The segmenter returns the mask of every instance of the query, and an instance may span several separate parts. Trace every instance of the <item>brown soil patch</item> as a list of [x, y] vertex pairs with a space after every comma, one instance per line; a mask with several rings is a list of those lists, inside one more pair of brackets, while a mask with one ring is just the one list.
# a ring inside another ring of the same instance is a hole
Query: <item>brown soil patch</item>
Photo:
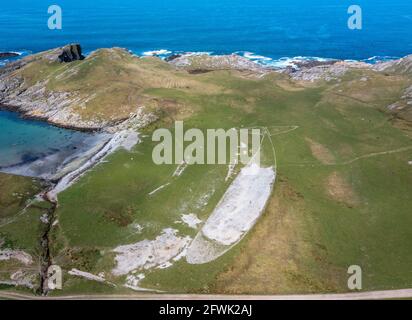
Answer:
[[326, 187], [328, 195], [336, 201], [344, 203], [349, 206], [355, 206], [358, 202], [357, 198], [350, 184], [337, 172], [333, 172], [327, 179], [326, 183]]
[[312, 153], [314, 157], [322, 163], [325, 164], [332, 164], [335, 162], [335, 158], [333, 154], [330, 151], [330, 150], [321, 144], [309, 138], [305, 138], [306, 142], [308, 143]]
[[131, 207], [123, 208], [123, 206], [121, 205], [115, 204], [105, 210], [104, 217], [106, 220], [116, 224], [117, 226], [121, 227], [125, 227], [132, 223], [133, 221], [134, 213], [134, 209]]

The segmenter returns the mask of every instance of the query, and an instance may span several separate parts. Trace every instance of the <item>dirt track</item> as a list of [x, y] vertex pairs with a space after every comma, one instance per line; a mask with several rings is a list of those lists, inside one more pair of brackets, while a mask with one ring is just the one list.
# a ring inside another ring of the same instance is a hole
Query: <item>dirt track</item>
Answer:
[[188, 294], [184, 295], [162, 294], [145, 294], [123, 295], [75, 295], [55, 297], [46, 297], [34, 296], [8, 291], [0, 292], [0, 299], [27, 300], [210, 300], [214, 301], [225, 300], [365, 300], [388, 299], [412, 298], [412, 289], [401, 289], [403, 290], [376, 291], [356, 293], [332, 294], [295, 295], [285, 295], [263, 296], [254, 295], [252, 296], [243, 296], [239, 295], [235, 296], [223, 295], [192, 295]]

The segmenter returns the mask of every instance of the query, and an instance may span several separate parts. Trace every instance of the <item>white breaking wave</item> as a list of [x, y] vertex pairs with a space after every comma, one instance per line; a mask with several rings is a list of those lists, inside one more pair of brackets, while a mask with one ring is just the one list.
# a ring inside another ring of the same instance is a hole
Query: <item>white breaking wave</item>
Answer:
[[23, 52], [16, 51], [12, 51], [9, 53], [18, 54], [16, 55], [21, 56], [27, 52], [21, 51]]
[[184, 55], [187, 56], [194, 56], [209, 55], [213, 55], [213, 52], [185, 52]]
[[234, 53], [237, 54], [256, 63], [260, 64], [267, 67], [271, 67], [276, 69], [280, 69], [291, 68], [298, 69], [297, 62], [314, 61], [324, 62], [336, 60], [336, 59], [317, 57], [305, 56], [287, 57], [283, 57], [276, 59], [251, 52], [247, 51], [239, 51]]
[[390, 61], [395, 60], [401, 59], [399, 58], [401, 57], [389, 56], [374, 56], [360, 61], [368, 63], [373, 64]]
[[169, 55], [173, 52], [166, 49], [161, 49], [159, 50], [155, 50], [143, 52], [143, 55], [146, 56], [156, 56]]
[[240, 54], [244, 57], [251, 60], [264, 61], [273, 61], [273, 59], [269, 57], [261, 56], [263, 55], [258, 55], [252, 52], [243, 52], [243, 54]]

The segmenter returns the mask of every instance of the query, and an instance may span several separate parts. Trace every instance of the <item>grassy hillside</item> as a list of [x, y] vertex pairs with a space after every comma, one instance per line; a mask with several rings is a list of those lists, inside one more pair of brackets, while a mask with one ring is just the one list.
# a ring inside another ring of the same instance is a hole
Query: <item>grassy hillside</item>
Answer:
[[[292, 82], [287, 75], [272, 73], [258, 79], [245, 72], [223, 70], [191, 75], [155, 58], [139, 59], [119, 49], [97, 51], [85, 60], [62, 66], [45, 65], [43, 69], [49, 80], [47, 89], [57, 91], [78, 91], [80, 95], [97, 94], [94, 98], [75, 109], [84, 117], [99, 117], [118, 119], [126, 116], [138, 104], [145, 104], [161, 116], [160, 120], [143, 131], [143, 140], [132, 152], [118, 151], [83, 177], [73, 186], [59, 196], [58, 223], [52, 230], [52, 254], [54, 261], [68, 271], [75, 268], [95, 274], [104, 273], [107, 279], [118, 285], [116, 289], [65, 274], [64, 292], [130, 292], [122, 286], [126, 277], [114, 277], [111, 272], [115, 265], [113, 249], [118, 246], [154, 239], [166, 228], [171, 227], [192, 238], [198, 233], [181, 222], [181, 215], [193, 213], [204, 221], [211, 213], [234, 177], [225, 182], [228, 166], [188, 166], [180, 176], [173, 176], [177, 166], [156, 166], [152, 160], [151, 133], [158, 127], [172, 127], [174, 120], [185, 119], [185, 128], [267, 127], [276, 150], [278, 177], [273, 194], [262, 218], [242, 242], [222, 257], [206, 265], [190, 265], [183, 259], [164, 269], [155, 268], [144, 272], [146, 277], [139, 285], [143, 287], [170, 292], [262, 293], [266, 294], [347, 291], [347, 268], [352, 265], [361, 265], [364, 275], [363, 290], [402, 288], [412, 287], [411, 256], [412, 235], [410, 231], [412, 199], [412, 146], [408, 121], [395, 122], [386, 107], [398, 101], [412, 81], [409, 75], [380, 73], [369, 70], [347, 72], [340, 80], [307, 84]], [[274, 164], [271, 146], [267, 141], [263, 148], [265, 164]], [[24, 68], [24, 75], [37, 81], [39, 65]], [[162, 185], [161, 191], [150, 194]]]
[[[55, 60], [54, 50], [25, 59], [31, 62], [7, 76], [5, 80], [16, 79], [23, 79], [22, 88], [27, 89], [38, 86], [35, 96], [39, 103], [47, 103], [49, 108], [54, 108], [53, 103], [56, 103], [54, 96], [60, 97], [65, 103], [66, 108], [70, 108], [70, 113], [79, 116], [82, 121], [102, 121], [112, 123], [127, 119], [139, 107], [145, 106], [147, 112], [154, 111], [159, 113], [164, 105], [173, 110], [185, 106], [176, 106], [167, 101], [158, 101], [149, 95], [145, 95], [145, 90], [152, 89], [174, 89], [193, 94], [204, 92], [218, 92], [219, 88], [210, 84], [200, 83], [196, 78], [188, 77], [184, 71], [180, 71], [156, 58], [139, 58], [120, 48], [100, 49], [89, 55], [86, 59], [63, 64]], [[45, 111], [41, 108], [33, 112], [38, 116], [42, 116]]]

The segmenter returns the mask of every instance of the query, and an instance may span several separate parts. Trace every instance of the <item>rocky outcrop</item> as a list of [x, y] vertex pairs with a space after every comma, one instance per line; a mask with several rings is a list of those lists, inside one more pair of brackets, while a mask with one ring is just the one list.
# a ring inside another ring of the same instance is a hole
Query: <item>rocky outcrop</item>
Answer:
[[388, 73], [395, 73], [405, 75], [412, 75], [412, 55], [410, 55], [403, 58], [382, 63], [379, 63], [373, 66], [373, 70], [380, 71]]
[[[9, 82], [0, 84], [0, 102], [5, 108], [22, 113], [26, 117], [38, 119], [47, 121], [61, 127], [73, 128], [81, 130], [97, 130], [108, 125], [109, 121], [92, 121], [82, 120], [80, 116], [73, 110], [73, 106], [83, 101], [75, 92], [54, 92], [46, 90], [47, 80], [38, 83], [28, 88], [23, 88], [24, 84], [18, 81], [20, 79], [13, 79]], [[8, 85], [6, 90], [2, 92], [2, 86]], [[2, 94], [4, 95], [2, 100]]]
[[370, 69], [373, 67], [369, 64], [361, 62], [343, 61], [332, 61], [327, 63], [309, 64], [301, 64], [299, 68], [295, 69], [288, 68], [284, 72], [289, 74], [291, 78], [297, 81], [304, 81], [313, 82], [322, 80], [327, 82], [338, 79], [351, 69]]
[[299, 61], [294, 61], [293, 64], [296, 65], [297, 69], [306, 68], [310, 68], [322, 66], [331, 66], [338, 62], [342, 61], [340, 60], [326, 60], [322, 61], [316, 60], [301, 60]]
[[186, 70], [193, 74], [200, 73], [217, 70], [228, 70], [251, 71], [258, 73], [262, 73], [267, 72], [267, 69], [260, 65], [250, 60], [235, 54], [229, 55], [218, 55], [214, 56], [205, 54], [201, 55], [191, 54], [187, 54], [178, 56], [168, 62], [175, 66]]
[[19, 54], [18, 53], [10, 52], [0, 52], [0, 59], [2, 59], [11, 58], [19, 56]]
[[[77, 75], [83, 67], [87, 67], [98, 57], [102, 58], [99, 62], [103, 69], [113, 73], [113, 82], [117, 85], [117, 77], [114, 70], [121, 68], [127, 69], [127, 64], [131, 55], [120, 50], [110, 49], [97, 51], [86, 58], [81, 55], [81, 49], [79, 45], [69, 45], [62, 48], [55, 49], [29, 56], [0, 68], [0, 108], [18, 112], [27, 117], [43, 120], [58, 126], [80, 130], [94, 131], [99, 130], [112, 130], [117, 124], [122, 123], [127, 119], [132, 118], [138, 112], [135, 122], [144, 127], [148, 120], [140, 110], [141, 105], [137, 102], [127, 105], [121, 104], [123, 95], [128, 93], [112, 93], [119, 95], [114, 97], [114, 101], [119, 101], [119, 105], [115, 106], [105, 102], [99, 95], [105, 95], [107, 90], [106, 84], [100, 75], [96, 75], [101, 69], [97, 67], [95, 72], [90, 72], [84, 77], [78, 80]], [[79, 82], [86, 79], [93, 85], [85, 89]], [[106, 115], [94, 110], [96, 106], [106, 108]], [[120, 114], [115, 111], [116, 107], [127, 109], [130, 113], [124, 112]], [[64, 62], [80, 60], [84, 58], [84, 64], [68, 63]], [[95, 103], [94, 99], [100, 99], [101, 103]], [[65, 63], [64, 67], [59, 67], [60, 63]], [[130, 85], [130, 91], [134, 90], [134, 86]]]
[[392, 113], [396, 118], [403, 119], [408, 121], [412, 121], [412, 85], [405, 90], [403, 95], [401, 96], [400, 100], [388, 106], [387, 107], [388, 111]]
[[82, 50], [80, 45], [78, 44], [71, 44], [64, 47], [63, 46], [62, 53], [58, 56], [58, 60], [63, 63], [64, 62], [66, 63], [84, 59], [85, 58], [82, 54]]
[[167, 62], [170, 62], [176, 59], [181, 57], [183, 55], [179, 54], [173, 54], [165, 58], [166, 63]]
[[309, 82], [337, 80], [351, 70], [358, 69], [371, 70], [379, 72], [385, 72], [405, 75], [412, 74], [412, 55], [396, 60], [378, 63], [374, 65], [365, 62], [336, 60], [331, 59], [327, 60], [306, 60], [298, 59], [292, 62], [291, 66], [281, 69], [268, 66], [263, 66], [250, 60], [235, 54], [229, 55], [216, 55], [216, 56], [204, 54], [186, 54], [182, 55], [173, 55], [166, 60], [177, 68], [186, 69], [190, 74], [195, 74], [218, 70], [234, 70], [249, 71], [261, 74], [269, 72], [287, 73], [293, 80]]

